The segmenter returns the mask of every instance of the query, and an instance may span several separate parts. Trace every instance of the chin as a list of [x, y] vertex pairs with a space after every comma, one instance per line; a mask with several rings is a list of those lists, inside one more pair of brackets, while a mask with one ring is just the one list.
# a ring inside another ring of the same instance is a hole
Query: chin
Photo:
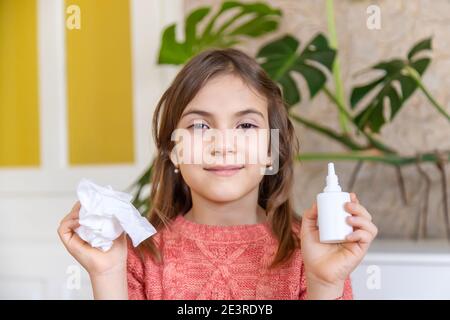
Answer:
[[204, 172], [184, 176], [185, 181], [192, 191], [211, 201], [220, 202], [229, 202], [238, 200], [250, 192], [255, 188], [257, 188], [261, 179], [261, 176], [255, 176], [249, 175], [246, 171], [230, 176], [221, 176], [209, 173], [205, 174], [205, 170]]
[[225, 190], [222, 188], [211, 188], [207, 190], [207, 192], [203, 196], [211, 201], [218, 202], [229, 202], [237, 200], [242, 197], [245, 193], [245, 192], [237, 190]]

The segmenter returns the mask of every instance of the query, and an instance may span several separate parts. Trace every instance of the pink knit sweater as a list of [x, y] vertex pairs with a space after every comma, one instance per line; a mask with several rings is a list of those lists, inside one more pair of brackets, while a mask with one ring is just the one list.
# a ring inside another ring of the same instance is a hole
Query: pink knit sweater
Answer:
[[[149, 254], [145, 254], [143, 262], [129, 240], [127, 265], [128, 275], [128, 291], [130, 299], [236, 299], [306, 299], [306, 284], [304, 266], [300, 250], [296, 250], [293, 257], [289, 262], [274, 270], [266, 269], [276, 251], [277, 241], [271, 232], [268, 222], [248, 225], [226, 226], [217, 226], [195, 223], [178, 215], [169, 226], [153, 236], [163, 255], [163, 264], [156, 263]], [[347, 278], [342, 296], [338, 299], [353, 299], [350, 278]]]

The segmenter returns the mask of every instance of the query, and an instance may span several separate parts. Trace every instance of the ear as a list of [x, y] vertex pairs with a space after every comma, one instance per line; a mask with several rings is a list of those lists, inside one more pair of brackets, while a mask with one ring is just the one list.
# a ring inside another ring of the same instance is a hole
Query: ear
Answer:
[[178, 165], [178, 159], [177, 154], [175, 148], [175, 146], [171, 151], [169, 156], [171, 161], [176, 168]]
[[266, 159], [267, 160], [266, 165], [267, 166], [273, 165], [272, 164], [272, 160], [271, 153], [269, 152]]
[[272, 147], [269, 142], [269, 147], [267, 153], [266, 162], [267, 160], [266, 165], [269, 166], [273, 164], [272, 155]]

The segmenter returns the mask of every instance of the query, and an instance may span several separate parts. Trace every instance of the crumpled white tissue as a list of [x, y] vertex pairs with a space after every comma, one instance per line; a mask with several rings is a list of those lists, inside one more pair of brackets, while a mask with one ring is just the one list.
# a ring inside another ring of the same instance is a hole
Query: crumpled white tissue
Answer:
[[79, 226], [75, 231], [83, 240], [89, 243], [92, 247], [101, 249], [104, 253], [112, 247], [114, 241], [125, 231], [130, 237], [135, 248], [144, 240], [156, 233], [156, 230], [146, 218], [142, 217], [138, 210], [131, 203], [132, 195], [122, 192], [113, 190], [112, 186], [103, 187], [99, 186], [87, 179], [82, 179], [77, 188], [77, 194], [81, 203], [81, 207], [79, 213]]

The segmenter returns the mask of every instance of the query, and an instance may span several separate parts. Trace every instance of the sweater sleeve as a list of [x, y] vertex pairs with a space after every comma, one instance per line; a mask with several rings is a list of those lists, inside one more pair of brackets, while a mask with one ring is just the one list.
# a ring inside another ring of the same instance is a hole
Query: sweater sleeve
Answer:
[[[342, 295], [336, 298], [335, 300], [353, 300], [353, 295], [351, 281], [350, 277], [349, 277], [345, 280], [344, 285], [344, 287]], [[304, 269], [304, 264], [302, 261], [301, 271], [300, 290], [300, 294], [299, 299], [302, 300], [306, 300], [307, 296], [307, 287]]]
[[129, 300], [145, 300], [146, 298], [145, 292], [144, 271], [144, 265], [135, 249], [132, 245], [130, 240], [127, 236], [127, 274], [128, 296]]
[[344, 284], [344, 288], [343, 293], [340, 297], [336, 298], [336, 300], [353, 300], [353, 295], [351, 281], [350, 277], [349, 277], [345, 280]]

